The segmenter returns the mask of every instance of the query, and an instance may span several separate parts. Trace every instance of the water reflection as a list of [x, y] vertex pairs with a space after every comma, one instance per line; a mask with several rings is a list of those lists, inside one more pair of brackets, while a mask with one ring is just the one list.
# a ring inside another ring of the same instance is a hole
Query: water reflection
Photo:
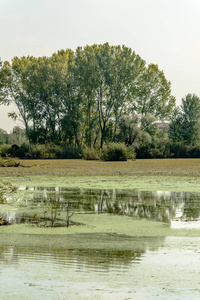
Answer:
[[200, 294], [199, 287], [199, 264], [200, 254], [198, 248], [200, 241], [196, 238], [194, 248], [186, 249], [193, 242], [188, 238], [183, 241], [181, 237], [176, 243], [184, 242], [182, 247], [177, 249], [172, 247], [174, 240], [167, 238], [166, 240], [157, 238], [132, 238], [129, 245], [122, 250], [90, 249], [68, 249], [56, 243], [57, 237], [51, 237], [53, 240], [51, 245], [47, 246], [47, 242], [42, 235], [39, 243], [37, 235], [30, 238], [31, 243], [26, 242], [27, 237], [22, 235], [19, 244], [17, 244], [17, 237], [13, 235], [9, 237], [2, 234], [0, 248], [0, 272], [1, 280], [0, 291], [1, 299], [86, 299], [189, 299], [199, 299]]
[[[193, 221], [193, 222], [200, 221], [200, 193], [170, 192], [163, 192], [159, 191], [151, 192], [139, 191], [135, 190], [101, 189], [63, 188], [25, 187], [21, 187], [21, 197], [18, 202], [18, 206], [27, 207], [30, 211], [35, 209], [44, 207], [44, 203], [49, 203], [53, 197], [55, 201], [59, 201], [60, 209], [63, 210], [66, 208], [66, 204], [72, 210], [76, 212], [104, 213], [108, 213], [120, 215], [124, 215], [140, 219], [145, 218], [151, 220], [157, 221], [174, 224], [173, 221], [178, 220], [185, 224], [184, 222]], [[31, 216], [17, 211], [9, 210], [2, 215], [8, 220], [15, 223], [24, 222], [28, 222]]]

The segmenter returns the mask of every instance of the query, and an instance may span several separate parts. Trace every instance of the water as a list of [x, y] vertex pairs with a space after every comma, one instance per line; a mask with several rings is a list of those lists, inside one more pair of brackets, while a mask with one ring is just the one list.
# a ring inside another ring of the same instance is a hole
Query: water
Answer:
[[[33, 300], [38, 299], [145, 299], [200, 299], [200, 238], [178, 237], [129, 237], [127, 242], [127, 237], [100, 233], [88, 235], [70, 236], [0, 234], [0, 300], [21, 299]], [[148, 192], [117, 190], [103, 190], [48, 188], [27, 188], [22, 188], [17, 202], [7, 208], [3, 206], [2, 211], [3, 217], [15, 223], [34, 221], [31, 217], [36, 212], [43, 210], [45, 201], [48, 205], [52, 200], [59, 200], [61, 211], [67, 203], [72, 211], [84, 213], [101, 214], [107, 213], [128, 216], [132, 218], [146, 218], [154, 221], [167, 223], [173, 228], [184, 228], [188, 231], [192, 228], [200, 229], [200, 194], [194, 193]], [[106, 249], [90, 248], [84, 248], [68, 249], [68, 240], [75, 237], [80, 243], [87, 238], [102, 241], [106, 246], [106, 241], [121, 243], [126, 243], [122, 250]]]
[[[34, 214], [44, 218], [44, 210], [52, 204], [59, 204], [60, 211], [66, 211], [66, 205], [69, 209], [69, 212], [100, 213], [108, 213], [118, 215], [124, 215], [140, 219], [145, 218], [150, 220], [162, 222], [171, 224], [171, 228], [182, 228], [187, 229], [196, 228], [200, 228], [200, 193], [182, 192], [163, 192], [159, 191], [153, 192], [149, 192], [133, 190], [97, 190], [93, 189], [65, 188], [21, 187], [21, 195], [18, 199], [17, 203], [18, 209], [10, 207], [2, 214], [4, 218], [13, 223], [27, 222], [31, 222]], [[24, 210], [18, 210], [23, 207], [28, 208], [28, 211]]]
[[[71, 250], [51, 248], [41, 249], [37, 247], [20, 247], [16, 248], [13, 246], [0, 247], [0, 276], [1, 280], [0, 287], [0, 299], [101, 299], [200, 299], [200, 281], [199, 277], [200, 263], [200, 251], [195, 247], [186, 250], [186, 246], [181, 249], [171, 248], [175, 238], [167, 238], [162, 245], [156, 251], [152, 249], [152, 242], [149, 243], [149, 249], [142, 253], [138, 253], [134, 251], [129, 251], [83, 250]], [[191, 243], [191, 239], [185, 238], [184, 245]]]

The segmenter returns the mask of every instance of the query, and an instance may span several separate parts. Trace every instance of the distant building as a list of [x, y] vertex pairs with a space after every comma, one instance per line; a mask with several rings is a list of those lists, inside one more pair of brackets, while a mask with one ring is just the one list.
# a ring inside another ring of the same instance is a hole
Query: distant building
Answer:
[[169, 129], [170, 123], [167, 123], [157, 122], [156, 125], [158, 128], [164, 131], [168, 131]]

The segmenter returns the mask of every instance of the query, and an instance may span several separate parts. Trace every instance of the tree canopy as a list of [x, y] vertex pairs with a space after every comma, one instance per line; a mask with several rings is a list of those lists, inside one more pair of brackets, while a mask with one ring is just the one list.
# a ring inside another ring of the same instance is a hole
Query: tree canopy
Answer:
[[176, 108], [171, 118], [170, 131], [170, 135], [171, 139], [175, 142], [181, 142], [188, 145], [194, 145], [198, 143], [200, 139], [200, 98], [199, 98], [194, 94], [187, 94], [182, 100], [182, 102], [180, 108]]
[[99, 145], [101, 148], [105, 142], [116, 140], [120, 131], [120, 120], [131, 120], [131, 116], [139, 114], [143, 116], [143, 120], [150, 115], [160, 120], [167, 120], [172, 113], [175, 103], [175, 99], [171, 94], [171, 85], [157, 65], [146, 65], [145, 61], [131, 49], [125, 46], [111, 46], [107, 44], [78, 47], [75, 52], [69, 49], [59, 51], [50, 57], [42, 57], [36, 58], [31, 56], [18, 58], [14, 57], [11, 64], [7, 62], [0, 63], [0, 84], [1, 98], [4, 104], [11, 100], [18, 108], [18, 115], [23, 121], [28, 139], [32, 143], [45, 143], [49, 142], [74, 144], [80, 148], [83, 144], [90, 147]]

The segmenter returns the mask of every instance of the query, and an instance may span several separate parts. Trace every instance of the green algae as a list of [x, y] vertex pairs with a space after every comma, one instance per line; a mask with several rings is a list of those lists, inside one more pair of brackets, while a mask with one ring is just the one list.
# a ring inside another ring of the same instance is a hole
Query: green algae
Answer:
[[18, 224], [10, 226], [0, 226], [0, 234], [4, 233], [8, 234], [49, 235], [61, 235], [66, 236], [82, 234], [102, 234], [100, 233], [109, 234], [120, 235], [126, 237], [165, 237], [169, 236], [194, 237], [200, 237], [200, 229], [174, 229], [170, 228], [170, 224], [158, 222], [150, 221], [145, 219], [139, 220], [131, 218], [131, 217], [106, 214], [75, 214], [72, 221], [83, 225], [73, 225], [69, 227], [54, 227], [56, 228], [48, 227], [39, 227], [23, 224]]
[[81, 188], [108, 189], [135, 189], [143, 191], [164, 191], [187, 192], [200, 192], [200, 177], [189, 177], [167, 176], [129, 176], [123, 177], [117, 176], [97, 176], [93, 177], [89, 176], [73, 176], [69, 177], [43, 176], [36, 176], [32, 176], [18, 177], [4, 177], [4, 180], [10, 182], [14, 185], [19, 186], [25, 186], [34, 187], [38, 186], [43, 187], [77, 187]]

